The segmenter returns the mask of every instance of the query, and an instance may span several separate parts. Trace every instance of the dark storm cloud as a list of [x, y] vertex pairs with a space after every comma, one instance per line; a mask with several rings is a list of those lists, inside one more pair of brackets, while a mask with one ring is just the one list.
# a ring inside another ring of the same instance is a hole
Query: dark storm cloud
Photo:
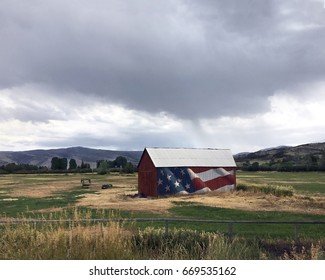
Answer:
[[[0, 48], [0, 85], [3, 89], [28, 83], [46, 85], [52, 89], [51, 93], [64, 98], [67, 92], [74, 91], [107, 102], [122, 104], [130, 108], [149, 112], [166, 111], [183, 118], [216, 117], [222, 115], [239, 115], [264, 111], [268, 104], [267, 100], [275, 91], [294, 87], [301, 83], [316, 82], [323, 78], [325, 69], [324, 52], [324, 12], [322, 1], [261, 1], [257, 0], [197, 1], [185, 0], [171, 1], [102, 1], [0, 1], [0, 34], [2, 41]], [[70, 101], [77, 105], [80, 100]]]

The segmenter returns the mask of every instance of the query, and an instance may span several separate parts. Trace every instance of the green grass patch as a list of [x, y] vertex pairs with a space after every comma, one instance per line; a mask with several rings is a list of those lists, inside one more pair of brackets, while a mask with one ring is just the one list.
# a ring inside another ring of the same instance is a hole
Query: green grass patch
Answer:
[[237, 180], [250, 184], [262, 184], [283, 186], [287, 186], [289, 185], [293, 187], [295, 191], [302, 192], [317, 193], [321, 193], [325, 194], [325, 172], [247, 172], [237, 171]]
[[[187, 206], [176, 204], [170, 211], [175, 217], [179, 217], [191, 219], [204, 220], [210, 220], [261, 221], [284, 221], [288, 222], [305, 221], [325, 221], [325, 216], [323, 215], [300, 214], [264, 211], [252, 212], [232, 209], [220, 208], [198, 205], [193, 205]], [[275, 224], [233, 224], [233, 231], [234, 235], [249, 238], [255, 237], [257, 236], [265, 238], [293, 238], [294, 234], [294, 229], [293, 225]], [[170, 223], [170, 227], [176, 227], [174, 228], [184, 227], [192, 229], [207, 231], [220, 231], [227, 235], [228, 231], [228, 224], [204, 223], [196, 223], [177, 222], [173, 223]], [[299, 232], [301, 237], [319, 238], [324, 236], [325, 230], [325, 225], [301, 225], [299, 228]]]
[[0, 197], [0, 215], [3, 216], [15, 217], [30, 213], [30, 212], [44, 209], [55, 208], [60, 208], [70, 206], [74, 204], [77, 200], [81, 198], [83, 194], [92, 193], [96, 192], [94, 190], [86, 189], [78, 189], [70, 191], [63, 192], [59, 192], [54, 196], [38, 198], [24, 197], [10, 197], [4, 196]]

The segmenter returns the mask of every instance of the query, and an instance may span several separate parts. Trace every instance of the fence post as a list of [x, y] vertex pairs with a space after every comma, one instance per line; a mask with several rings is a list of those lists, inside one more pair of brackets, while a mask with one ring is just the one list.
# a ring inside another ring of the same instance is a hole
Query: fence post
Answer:
[[100, 228], [101, 234], [102, 242], [104, 242], [104, 233], [103, 226], [103, 222], [100, 222]]
[[233, 224], [232, 223], [228, 223], [228, 235], [229, 241], [232, 241], [233, 230], [232, 227]]
[[298, 224], [295, 223], [294, 226], [294, 238], [295, 242], [298, 242]]
[[168, 221], [166, 218], [165, 223], [165, 237], [167, 240], [168, 236]]

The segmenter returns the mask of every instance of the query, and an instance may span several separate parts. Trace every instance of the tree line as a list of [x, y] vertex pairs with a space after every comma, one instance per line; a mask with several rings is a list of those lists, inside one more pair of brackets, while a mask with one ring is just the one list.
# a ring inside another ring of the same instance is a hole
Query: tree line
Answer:
[[132, 163], [128, 161], [125, 157], [119, 156], [113, 161], [102, 160], [98, 160], [95, 169], [92, 169], [89, 163], [85, 162], [82, 160], [80, 165], [78, 165], [76, 160], [72, 158], [68, 162], [68, 158], [53, 157], [51, 160], [51, 167], [44, 166], [40, 166], [28, 164], [22, 164], [10, 163], [0, 166], [0, 174], [4, 174], [19, 173], [23, 174], [34, 173], [64, 173], [68, 172], [75, 173], [97, 172], [99, 174], [107, 174], [114, 171], [126, 173], [132, 173], [136, 171], [136, 166]]
[[302, 157], [299, 159], [293, 159], [289, 157], [286, 157], [282, 159], [276, 160], [272, 160], [265, 162], [259, 162], [257, 161], [251, 162], [248, 160], [242, 164], [238, 165], [238, 169], [245, 171], [268, 171], [291, 172], [298, 172], [321, 171], [325, 171], [325, 154], [319, 155], [321, 156], [315, 155], [309, 155]]
[[0, 174], [22, 173], [26, 174], [31, 173], [45, 173], [49, 172], [49, 171], [48, 167], [44, 166], [39, 166], [27, 164], [20, 164], [12, 163], [8, 163], [8, 164], [0, 166]]
[[[111, 161], [105, 160], [96, 160], [96, 170], [98, 174], [107, 174], [112, 171], [115, 171], [127, 173], [133, 173], [137, 168], [123, 156], [117, 156], [115, 160]], [[90, 164], [85, 162], [82, 160], [81, 164], [77, 165], [76, 159], [69, 159], [69, 166], [67, 158], [62, 158], [54, 157], [51, 161], [51, 170], [65, 170], [81, 172], [91, 172], [92, 170]]]
[[76, 160], [72, 158], [72, 159], [69, 160], [69, 166], [67, 158], [65, 158], [53, 157], [51, 161], [51, 170], [78, 170], [91, 169], [90, 165], [89, 163], [85, 163], [82, 159], [81, 165], [78, 166]]
[[132, 173], [136, 171], [136, 166], [135, 166], [124, 157], [122, 156], [117, 156], [115, 160], [111, 161], [105, 160], [101, 160], [97, 161], [97, 170], [98, 174], [102, 174], [103, 175], [108, 173], [112, 171], [117, 171], [125, 173]]

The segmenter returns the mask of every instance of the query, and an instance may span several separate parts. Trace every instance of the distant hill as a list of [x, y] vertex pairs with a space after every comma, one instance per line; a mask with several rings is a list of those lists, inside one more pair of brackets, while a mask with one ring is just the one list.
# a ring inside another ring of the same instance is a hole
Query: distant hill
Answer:
[[[96, 166], [96, 161], [101, 160], [107, 160], [111, 161], [115, 160], [117, 156], [122, 156], [137, 166], [143, 151], [122, 151], [95, 149], [80, 147], [72, 147], [68, 148], [43, 150], [35, 150], [14, 152], [6, 151], [0, 151], [0, 165], [5, 165], [9, 163], [24, 164], [29, 164], [39, 166], [44, 166], [51, 167], [51, 158], [56, 157], [71, 159], [72, 158], [76, 159], [78, 166], [83, 161], [90, 164], [92, 168]], [[261, 165], [266, 165], [272, 163], [278, 163], [305, 164], [309, 161], [315, 160], [319, 163], [322, 159], [325, 159], [325, 143], [312, 143], [292, 147], [286, 146], [281, 146], [273, 148], [269, 148], [250, 153], [244, 152], [234, 155], [235, 161], [239, 167], [248, 162], [252, 163], [257, 162]]]
[[251, 162], [249, 163], [257, 162], [261, 165], [284, 164], [289, 164], [298, 166], [315, 165], [325, 164], [321, 161], [325, 161], [325, 143], [309, 143], [311, 144], [306, 144], [292, 147], [288, 146], [281, 146], [273, 148], [264, 149], [262, 150], [250, 153], [241, 153], [234, 155], [235, 160], [238, 166], [242, 166], [246, 163]]
[[318, 156], [322, 155], [325, 151], [325, 143], [310, 143], [312, 144], [307, 144], [296, 146], [290, 147], [292, 146], [281, 146], [273, 148], [269, 148], [250, 153], [241, 153], [234, 155], [235, 160], [239, 162], [248, 161], [246, 160], [253, 161], [268, 161], [272, 160], [293, 159], [299, 159], [305, 156], [310, 155], [314, 155]]
[[107, 160], [111, 161], [115, 160], [117, 156], [122, 156], [134, 164], [137, 164], [141, 157], [142, 151], [121, 151], [109, 150], [95, 149], [80, 147], [72, 147], [70, 148], [55, 149], [43, 150], [36, 150], [13, 152], [3, 151], [2, 153], [0, 150], [0, 165], [4, 165], [9, 163], [24, 164], [29, 164], [39, 166], [44, 166], [51, 167], [51, 159], [54, 157], [66, 158], [68, 159], [74, 158], [79, 165], [83, 161], [90, 164], [92, 167], [96, 167], [96, 161], [101, 160]]

